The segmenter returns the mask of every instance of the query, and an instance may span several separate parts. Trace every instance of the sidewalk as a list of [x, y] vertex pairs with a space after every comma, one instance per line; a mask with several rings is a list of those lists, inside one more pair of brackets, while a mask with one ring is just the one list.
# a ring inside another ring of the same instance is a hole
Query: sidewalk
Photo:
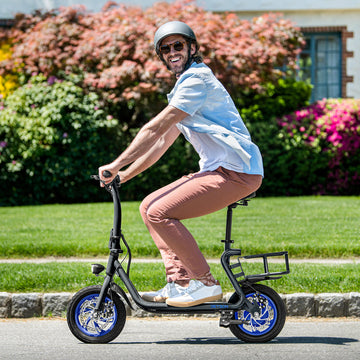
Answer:
[[[43, 263], [56, 262], [60, 263], [67, 262], [71, 262], [106, 263], [108, 259], [107, 257], [80, 258], [76, 257], [61, 258], [57, 257], [47, 257], [43, 258], [36, 258], [18, 259], [14, 258], [6, 259], [0, 259], [0, 264], [3, 263]], [[332, 264], [336, 265], [347, 264], [360, 264], [360, 258], [346, 259], [324, 259], [320, 258], [316, 259], [305, 259], [289, 259], [290, 264], [308, 263], [317, 264]], [[163, 259], [157, 258], [133, 258], [131, 263], [161, 263]], [[210, 263], [220, 263], [220, 259], [216, 258], [217, 259], [206, 259]], [[272, 259], [272, 262], [276, 263], [277, 259]], [[278, 261], [283, 263], [283, 258]]]

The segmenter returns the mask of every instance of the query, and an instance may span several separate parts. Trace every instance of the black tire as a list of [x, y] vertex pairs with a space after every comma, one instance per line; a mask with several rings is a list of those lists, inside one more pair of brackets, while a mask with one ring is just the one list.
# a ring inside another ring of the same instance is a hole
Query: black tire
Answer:
[[[245, 342], [252, 343], [262, 343], [267, 342], [275, 338], [280, 332], [285, 324], [286, 314], [285, 306], [280, 296], [272, 289], [264, 285], [258, 284], [254, 284], [251, 288], [247, 287], [243, 288], [245, 294], [248, 300], [252, 301], [257, 301], [261, 308], [261, 313], [259, 317], [255, 318], [247, 311], [241, 310], [235, 312], [233, 318], [236, 319], [247, 320], [249, 324], [231, 324], [229, 327], [232, 333], [239, 339]], [[229, 300], [229, 303], [235, 303], [238, 301], [239, 297], [235, 292]]]
[[69, 328], [75, 337], [85, 343], [108, 343], [117, 337], [124, 327], [126, 319], [126, 310], [123, 302], [118, 294], [110, 290], [106, 296], [104, 307], [97, 317], [94, 317], [94, 309], [101, 289], [101, 285], [95, 285], [84, 288], [75, 294], [68, 306], [67, 311], [67, 321]]

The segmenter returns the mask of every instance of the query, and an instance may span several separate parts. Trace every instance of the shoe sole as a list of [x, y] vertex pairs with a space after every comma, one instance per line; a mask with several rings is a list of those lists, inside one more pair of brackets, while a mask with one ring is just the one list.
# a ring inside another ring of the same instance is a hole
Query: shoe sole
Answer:
[[166, 301], [167, 305], [177, 307], [189, 307], [201, 304], [208, 302], [214, 301], [222, 299], [223, 294], [221, 293], [222, 294], [212, 296], [210, 297], [200, 299], [189, 302], [177, 302], [176, 300], [169, 298]]
[[151, 302], [159, 302], [164, 303], [166, 302], [166, 298], [155, 296], [148, 296], [144, 294], [144, 295], [141, 296], [143, 300]]

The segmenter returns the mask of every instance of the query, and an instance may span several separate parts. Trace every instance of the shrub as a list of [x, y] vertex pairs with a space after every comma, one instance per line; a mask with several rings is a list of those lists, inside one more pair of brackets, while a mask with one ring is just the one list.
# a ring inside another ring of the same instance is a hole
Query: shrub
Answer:
[[[40, 75], [32, 78], [28, 84], [19, 88], [5, 100], [0, 112], [0, 180], [7, 185], [1, 187], [0, 196], [1, 205], [59, 202], [80, 202], [92, 200], [96, 200], [99, 193], [96, 188], [87, 184], [90, 174], [96, 173], [99, 164], [109, 161], [115, 152], [114, 148], [121, 147], [122, 139], [118, 135], [118, 121], [106, 113], [99, 101], [98, 96], [94, 93], [84, 94], [82, 89], [68, 81], [59, 81], [52, 77], [47, 82], [44, 76]], [[114, 140], [109, 143], [108, 139]]]
[[251, 126], [255, 123], [264, 122], [268, 122], [274, 118], [283, 116], [292, 112], [309, 104], [309, 101], [311, 93], [311, 85], [304, 82], [298, 81], [289, 76], [290, 77], [278, 79], [276, 82], [269, 82], [264, 85], [264, 90], [262, 93], [258, 93], [251, 91], [243, 92], [241, 97], [235, 99], [235, 103], [240, 110], [241, 115], [245, 121], [249, 122], [249, 126]]
[[[318, 158], [326, 159], [326, 165], [322, 164], [321, 169], [322, 175], [318, 178], [309, 179], [308, 185], [313, 187], [313, 193], [339, 195], [351, 195], [360, 194], [360, 159], [359, 155], [360, 141], [360, 100], [346, 99], [325, 99], [284, 117], [279, 122], [283, 129], [281, 134], [293, 148], [291, 152], [295, 153], [295, 144], [301, 144], [302, 148], [308, 149], [309, 155], [318, 154]], [[318, 169], [312, 167], [313, 161], [309, 157], [304, 157], [294, 169], [295, 171], [306, 164], [309, 168], [309, 174]]]
[[290, 113], [308, 104], [312, 88], [304, 82], [298, 82], [290, 78], [285, 79], [279, 79], [277, 83], [268, 83], [265, 87], [265, 93], [258, 94], [253, 92], [249, 92], [237, 100], [241, 115], [250, 131], [253, 140], [259, 147], [262, 153], [265, 173], [263, 184], [258, 192], [258, 196], [298, 195], [311, 193], [308, 187], [309, 177], [319, 177], [318, 171], [313, 170], [319, 166], [326, 165], [326, 161], [310, 165], [310, 162], [319, 161], [318, 157], [309, 156], [311, 149], [300, 142], [296, 142], [294, 138], [290, 139], [283, 134], [276, 118]]

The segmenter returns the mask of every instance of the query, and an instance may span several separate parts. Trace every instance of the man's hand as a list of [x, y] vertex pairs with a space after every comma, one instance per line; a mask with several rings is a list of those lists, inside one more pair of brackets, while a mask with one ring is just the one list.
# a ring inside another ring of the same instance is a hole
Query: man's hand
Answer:
[[[106, 183], [107, 184], [111, 182], [116, 176], [118, 174], [118, 170], [114, 165], [113, 163], [110, 164], [102, 166], [98, 169], [100, 179]], [[111, 177], [105, 177], [104, 174], [105, 171], [111, 173]], [[104, 184], [101, 182], [100, 181], [101, 187], [104, 187]]]

